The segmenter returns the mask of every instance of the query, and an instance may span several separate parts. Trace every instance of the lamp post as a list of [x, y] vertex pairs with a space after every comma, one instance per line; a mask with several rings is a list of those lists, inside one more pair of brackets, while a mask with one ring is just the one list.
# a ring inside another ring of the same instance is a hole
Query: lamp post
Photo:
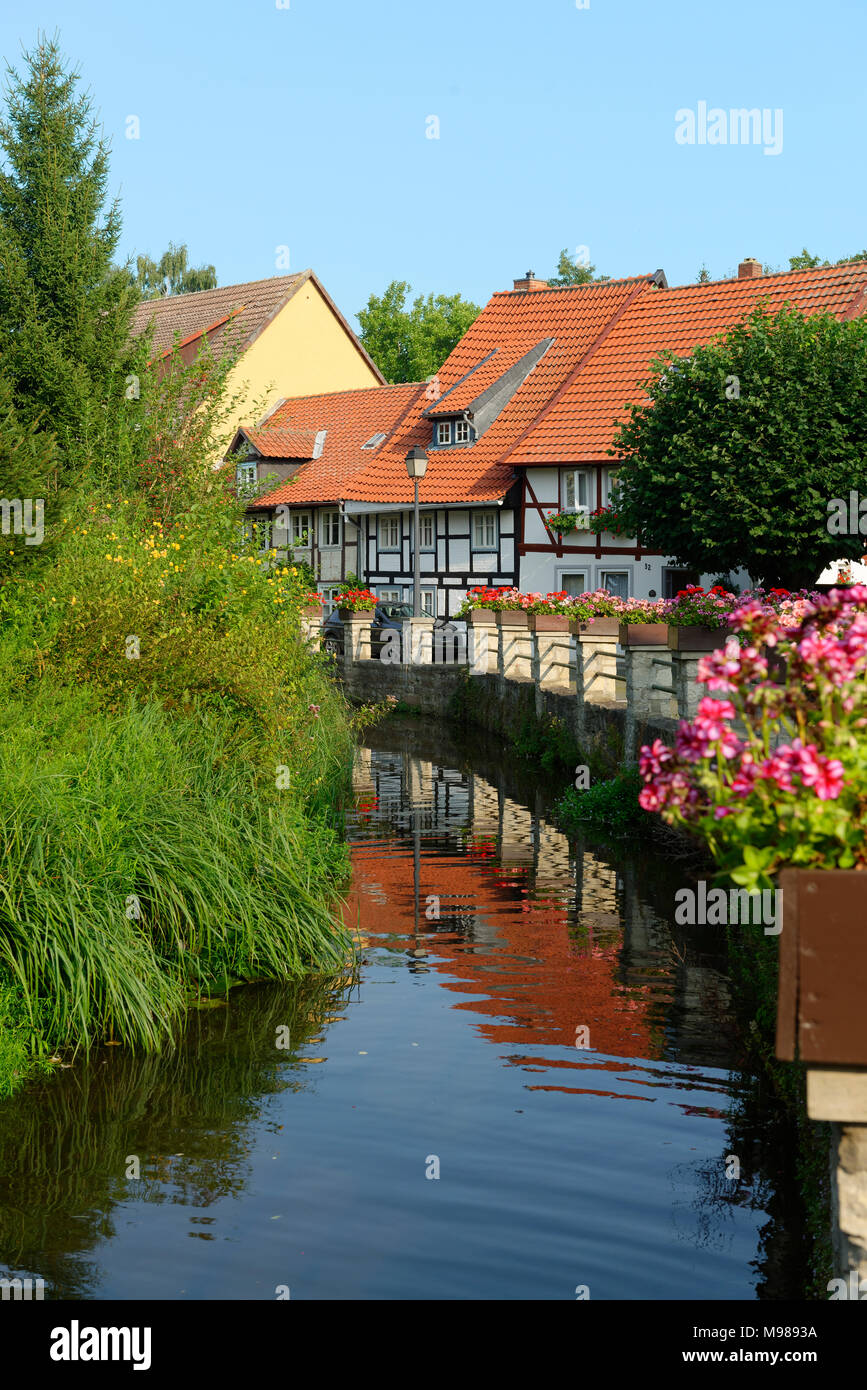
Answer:
[[419, 480], [425, 476], [428, 463], [428, 457], [425, 451], [418, 447], [413, 447], [404, 458], [409, 478], [414, 482], [413, 577], [413, 608], [415, 618], [422, 617], [420, 587], [420, 537], [419, 514]]

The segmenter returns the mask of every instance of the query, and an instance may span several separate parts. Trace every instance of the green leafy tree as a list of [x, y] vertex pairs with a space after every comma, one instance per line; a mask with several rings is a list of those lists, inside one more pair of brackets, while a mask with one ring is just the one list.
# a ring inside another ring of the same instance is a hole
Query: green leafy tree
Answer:
[[741, 323], [683, 360], [668, 354], [654, 361], [646, 387], [650, 403], [629, 404], [611, 453], [622, 452], [614, 504], [629, 533], [640, 537], [642, 546], [671, 556], [684, 567], [714, 573], [746, 569], [755, 581], [794, 589], [813, 586], [822, 570], [836, 558], [857, 558], [865, 548], [864, 535], [832, 534], [829, 504], [834, 498], [847, 499], [852, 488], [867, 496], [867, 320], [840, 323], [831, 315], [806, 316], [789, 307], [771, 316], [758, 307]]
[[25, 56], [26, 69], [23, 76], [7, 68], [6, 112], [0, 126], [0, 359], [22, 422], [40, 421], [57, 435], [65, 475], [104, 457], [116, 418], [126, 408], [125, 385], [142, 359], [143, 345], [133, 345], [128, 334], [137, 292], [112, 263], [121, 228], [117, 201], [106, 204], [109, 153], [92, 117], [89, 97], [78, 92], [79, 74], [68, 70], [55, 42], [40, 35], [36, 48]]
[[596, 267], [588, 262], [580, 261], [569, 254], [568, 249], [564, 248], [561, 252], [558, 260], [557, 275], [549, 278], [548, 283], [550, 287], [557, 287], [607, 281], [610, 277], [595, 274]]
[[146, 255], [137, 256], [135, 282], [141, 298], [145, 300], [215, 288], [217, 284], [217, 276], [213, 264], [193, 267], [188, 264], [188, 249], [186, 244], [176, 245], [170, 242], [167, 251], [156, 261]]
[[827, 260], [821, 260], [819, 256], [811, 253], [805, 248], [798, 254], [789, 258], [789, 267], [791, 271], [806, 270], [818, 267], [826, 267], [832, 264], [839, 265], [852, 263], [867, 260], [867, 248], [849, 257], [843, 257], [832, 263]]
[[462, 298], [459, 294], [418, 296], [409, 308], [406, 301], [412, 287], [406, 282], [392, 281], [381, 297], [371, 294], [366, 308], [358, 313], [362, 344], [390, 383], [424, 380], [436, 372], [480, 313], [480, 307]]

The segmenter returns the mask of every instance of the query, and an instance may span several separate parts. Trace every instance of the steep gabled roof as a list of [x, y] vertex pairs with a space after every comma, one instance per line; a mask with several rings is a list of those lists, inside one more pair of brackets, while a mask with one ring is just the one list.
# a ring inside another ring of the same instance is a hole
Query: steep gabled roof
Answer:
[[639, 384], [648, 377], [650, 361], [666, 349], [684, 356], [744, 318], [761, 302], [773, 313], [789, 303], [806, 314], [827, 311], [844, 320], [867, 310], [867, 261], [739, 280], [673, 287], [642, 298], [630, 305], [558, 399], [552, 402], [508, 457], [512, 465], [591, 462], [605, 459], [614, 439], [615, 421], [624, 416], [625, 403], [647, 400]]
[[424, 504], [487, 501], [502, 499], [515, 478], [513, 467], [504, 458], [609, 327], [613, 319], [636, 297], [658, 293], [653, 275], [574, 287], [495, 294], [455, 348], [437, 375], [441, 403], [454, 386], [459, 401], [467, 394], [475, 398], [473, 378], [491, 383], [499, 378], [495, 364], [501, 351], [505, 362], [515, 365], [533, 346], [551, 338], [552, 342], [484, 434], [472, 444], [440, 449], [431, 448], [430, 389], [408, 413], [406, 419], [368, 465], [347, 482], [345, 500], [394, 504], [412, 501], [413, 491], [403, 462], [409, 447], [429, 447], [429, 467], [418, 491]]
[[380, 381], [385, 380], [348, 323], [311, 269], [292, 275], [270, 277], [262, 280], [145, 301], [135, 311], [132, 329], [134, 337], [140, 335], [152, 324], [155, 359], [170, 352], [177, 336], [185, 346], [207, 336], [212, 350], [217, 357], [225, 350], [226, 330], [230, 341], [245, 349], [252, 343], [296, 293], [308, 282], [312, 282], [357, 349]]
[[[296, 453], [280, 453], [283, 446], [292, 449], [308, 444], [307, 460], [294, 476], [251, 504], [251, 508], [272, 508], [279, 505], [322, 505], [342, 501], [356, 472], [366, 468], [379, 451], [362, 449], [374, 434], [383, 433], [385, 442], [407, 413], [419, 401], [424, 401], [425, 383], [403, 383], [286, 399], [257, 427], [246, 427], [238, 433], [251, 440], [263, 457], [296, 461]], [[315, 456], [317, 436], [322, 454]]]

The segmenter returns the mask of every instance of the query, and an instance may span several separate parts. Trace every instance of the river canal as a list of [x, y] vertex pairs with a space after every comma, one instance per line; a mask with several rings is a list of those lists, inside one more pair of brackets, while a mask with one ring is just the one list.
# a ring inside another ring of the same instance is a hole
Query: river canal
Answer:
[[719, 942], [711, 929], [673, 927], [673, 894], [684, 871], [654, 848], [567, 839], [551, 822], [550, 804], [563, 785], [478, 735], [462, 746], [429, 721], [403, 719], [372, 730], [358, 756], [348, 826], [354, 876], [344, 914], [362, 949], [358, 977], [349, 985], [252, 986], [195, 1015], [178, 1051], [161, 1057], [135, 1058], [108, 1047], [0, 1106], [0, 1273], [44, 1278], [48, 1298], [192, 1299], [729, 1299], [802, 1297], [797, 1204], [739, 1056]]

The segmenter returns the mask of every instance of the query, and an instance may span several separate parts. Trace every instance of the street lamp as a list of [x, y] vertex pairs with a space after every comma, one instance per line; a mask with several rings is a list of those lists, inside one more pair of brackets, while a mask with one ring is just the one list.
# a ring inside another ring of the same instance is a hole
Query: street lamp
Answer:
[[422, 617], [420, 586], [420, 535], [419, 512], [419, 480], [425, 476], [428, 463], [428, 457], [425, 451], [418, 447], [414, 447], [405, 455], [405, 462], [409, 478], [414, 481], [413, 582], [413, 608], [415, 618]]

